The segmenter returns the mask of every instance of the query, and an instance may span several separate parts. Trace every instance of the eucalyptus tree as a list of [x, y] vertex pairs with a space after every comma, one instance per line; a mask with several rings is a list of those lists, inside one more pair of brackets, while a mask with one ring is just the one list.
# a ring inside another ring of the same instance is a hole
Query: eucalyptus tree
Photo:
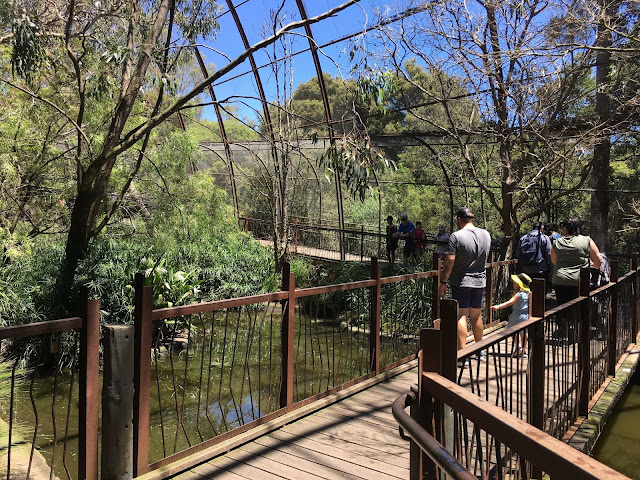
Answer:
[[[271, 44], [291, 31], [332, 16], [359, 1], [349, 0], [310, 19], [290, 22], [249, 48], [201, 81], [184, 85], [175, 85], [175, 74], [183, 57], [196, 42], [210, 37], [217, 32], [216, 14], [218, 6], [214, 0], [169, 0], [49, 1], [16, 1], [2, 14], [11, 18], [11, 22], [4, 22], [0, 42], [10, 47], [14, 77], [4, 73], [0, 79], [5, 85], [7, 94], [22, 93], [62, 116], [74, 133], [73, 141], [69, 140], [76, 191], [72, 200], [64, 263], [58, 286], [61, 298], [66, 298], [79, 261], [86, 255], [91, 239], [105, 229], [143, 162], [154, 130], [181, 110], [190, 106], [195, 98], [216, 80], [235, 69], [254, 52]], [[127, 169], [124, 181], [115, 186], [116, 196], [108, 195], [115, 167]]]
[[[554, 19], [566, 14], [568, 6], [540, 0], [526, 0], [517, 4], [498, 0], [465, 2], [455, 0], [449, 2], [419, 3], [422, 11], [408, 19], [384, 28], [379, 38], [384, 60], [433, 103], [440, 106], [444, 114], [427, 119], [432, 129], [456, 145], [461, 166], [482, 190], [503, 221], [506, 235], [513, 237], [523, 222], [539, 216], [558, 199], [581, 187], [590, 174], [593, 145], [602, 124], [596, 118], [584, 124], [571, 111], [579, 112], [585, 101], [576, 85], [590, 75], [591, 59], [585, 42], [557, 43], [552, 27]], [[411, 74], [409, 59], [429, 71], [443, 72], [440, 89], [429, 88]], [[469, 101], [477, 108], [477, 114], [464, 119], [452, 114], [461, 102]], [[548, 197], [536, 202], [534, 195], [543, 179], [552, 179], [552, 188]], [[452, 81], [464, 88], [465, 94], [452, 94], [446, 83]], [[491, 157], [480, 162], [479, 146]]]

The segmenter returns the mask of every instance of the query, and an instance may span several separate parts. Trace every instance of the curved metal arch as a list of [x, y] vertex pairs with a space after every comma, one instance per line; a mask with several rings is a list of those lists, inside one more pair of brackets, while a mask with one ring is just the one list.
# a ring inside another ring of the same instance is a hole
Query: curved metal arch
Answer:
[[[254, 55], [249, 53], [248, 57], [256, 83], [262, 106], [271, 145], [271, 152], [275, 166], [278, 161], [278, 153], [276, 147], [276, 141], [271, 117], [269, 111], [265, 93]], [[235, 23], [242, 40], [244, 48], [248, 50], [251, 46], [246, 35], [245, 31], [235, 6], [233, 4], [232, 0], [226, 0], [227, 5]], [[281, 181], [279, 187], [281, 194], [280, 198], [285, 198], [286, 192], [282, 192], [283, 186]], [[280, 208], [283, 212], [283, 207], [281, 204]]]
[[[318, 48], [313, 36], [311, 27], [308, 23], [304, 27], [315, 68], [324, 107], [330, 144], [334, 146], [336, 140], [327, 92], [322, 69], [317, 52]], [[336, 196], [338, 212], [338, 220], [340, 232], [340, 250], [341, 260], [345, 259], [344, 232], [344, 216], [342, 196], [340, 175], [336, 173], [335, 179], [336, 185]], [[307, 20], [308, 18], [303, 0], [296, 0], [297, 7], [302, 20]]]
[[[229, 175], [235, 217], [239, 219], [239, 208], [233, 161], [232, 155], [222, 115], [212, 85], [209, 85], [208, 89], [214, 108], [220, 130], [221, 137], [223, 142]], [[209, 76], [206, 66], [203, 60], [198, 47], [194, 45], [193, 49], [201, 71], [205, 79]]]

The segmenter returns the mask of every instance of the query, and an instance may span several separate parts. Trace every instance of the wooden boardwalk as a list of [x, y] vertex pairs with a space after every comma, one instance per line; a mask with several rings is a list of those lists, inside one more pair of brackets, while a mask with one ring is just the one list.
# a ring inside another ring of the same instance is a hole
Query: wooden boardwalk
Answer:
[[415, 368], [327, 407], [223, 455], [211, 460], [173, 478], [185, 480], [219, 479], [223, 480], [258, 479], [272, 480], [281, 479], [301, 480], [330, 479], [347, 479], [388, 480], [409, 478], [409, 443], [399, 437], [397, 424], [391, 413], [391, 404], [398, 396], [408, 392], [411, 385], [417, 383], [417, 370]]
[[[317, 411], [174, 477], [183, 480], [219, 479], [224, 480], [257, 479], [350, 479], [385, 480], [409, 478], [409, 442], [401, 439], [398, 433], [398, 425], [391, 413], [392, 402], [399, 396], [408, 392], [411, 386], [417, 382], [417, 368], [405, 372]], [[508, 340], [505, 351], [490, 353], [486, 360], [473, 360], [463, 368], [459, 365], [458, 372], [463, 371], [460, 384], [480, 394], [491, 403], [499, 404], [515, 402], [520, 404], [516, 408], [521, 415], [526, 411], [526, 399], [523, 394], [523, 384], [528, 364], [526, 357], [515, 358], [510, 355], [511, 344]], [[552, 369], [548, 369], [546, 382], [547, 398], [568, 387], [559, 388], [558, 382], [565, 383], [567, 378], [558, 379]], [[565, 353], [560, 359], [557, 345], [547, 344], [547, 357], [555, 358], [554, 363], [567, 364], [574, 360], [573, 355]], [[496, 383], [503, 383], [502, 391], [496, 389]], [[496, 382], [496, 376], [503, 376], [503, 382]], [[554, 418], [547, 418], [547, 422], [553, 422]], [[574, 384], [570, 390], [576, 391]], [[509, 392], [516, 393], [513, 398]], [[494, 454], [487, 452], [490, 458]]]
[[[290, 248], [292, 253], [299, 255], [321, 259], [339, 261], [340, 259], [340, 251], [322, 249], [300, 245], [295, 246], [290, 242]], [[352, 253], [345, 253], [345, 261], [356, 262], [360, 262], [361, 259], [360, 255], [350, 254]], [[263, 246], [273, 248], [273, 241], [269, 240], [258, 239], [258, 242], [262, 244]], [[365, 255], [362, 259], [365, 262], [370, 262], [372, 257]]]

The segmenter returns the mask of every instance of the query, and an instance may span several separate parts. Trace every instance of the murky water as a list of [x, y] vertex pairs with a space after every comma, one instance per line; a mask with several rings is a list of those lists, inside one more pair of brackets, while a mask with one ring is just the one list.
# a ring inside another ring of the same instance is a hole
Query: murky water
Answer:
[[635, 373], [629, 385], [616, 406], [613, 414], [607, 424], [592, 453], [594, 458], [621, 473], [635, 480], [640, 480], [640, 458], [638, 445], [640, 441], [640, 368]]
[[[152, 357], [149, 461], [153, 462], [269, 413], [277, 409], [280, 379], [280, 316], [278, 312], [265, 319], [259, 315], [243, 314], [231, 320], [217, 321], [213, 328], [203, 325], [192, 332], [188, 349], [158, 349], [163, 352]], [[77, 478], [78, 376], [59, 374], [25, 379], [17, 389], [15, 401], [15, 420], [23, 441], [35, 444], [59, 478]], [[343, 324], [316, 320], [306, 322], [304, 327], [296, 326], [296, 363], [294, 379], [294, 402], [364, 374], [368, 371], [368, 333], [347, 331]], [[399, 344], [383, 344], [382, 365], [410, 355], [416, 349], [413, 343]], [[39, 425], [34, 441], [35, 409]], [[73, 394], [69, 401], [70, 386]], [[8, 419], [8, 411], [2, 416]]]

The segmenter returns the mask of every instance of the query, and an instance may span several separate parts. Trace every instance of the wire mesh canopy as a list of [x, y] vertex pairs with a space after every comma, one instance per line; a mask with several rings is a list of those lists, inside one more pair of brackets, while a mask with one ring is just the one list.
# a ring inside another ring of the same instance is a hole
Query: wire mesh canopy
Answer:
[[[369, 0], [352, 2], [287, 0], [283, 1], [251, 0], [236, 2], [225, 0], [218, 18], [220, 32], [217, 38], [208, 44], [194, 47], [202, 75], [206, 78], [210, 73], [203, 57], [210, 63], [223, 65], [275, 33], [285, 25], [300, 22], [302, 26], [293, 29], [279, 42], [248, 54], [243, 64], [210, 86], [207, 91], [211, 102], [203, 101], [205, 117], [216, 119], [217, 129], [211, 129], [211, 141], [200, 143], [205, 158], [199, 167], [209, 168], [218, 160], [223, 161], [226, 167], [235, 214], [239, 215], [238, 187], [236, 181], [239, 176], [252, 177], [244, 170], [253, 160], [262, 165], [277, 164], [279, 158], [285, 154], [282, 150], [283, 111], [297, 85], [315, 79], [317, 90], [313, 93], [322, 103], [322, 121], [315, 121], [298, 115], [296, 119], [308, 126], [312, 125], [317, 139], [311, 140], [307, 131], [302, 135], [289, 132], [287, 155], [301, 154], [307, 161], [307, 166], [318, 185], [322, 177], [304, 152], [317, 156], [335, 143], [339, 135], [335, 126], [325, 82], [326, 75], [345, 78], [350, 75], [353, 40], [364, 33], [372, 21], [373, 4]], [[259, 136], [259, 140], [250, 142], [233, 140], [227, 130], [229, 119], [243, 123], [251, 122]], [[344, 219], [340, 181], [334, 181], [338, 225], [344, 229]], [[319, 187], [320, 210], [319, 217], [322, 218], [322, 187]], [[332, 9], [337, 13], [324, 18]], [[305, 23], [320, 18], [317, 22]]]

